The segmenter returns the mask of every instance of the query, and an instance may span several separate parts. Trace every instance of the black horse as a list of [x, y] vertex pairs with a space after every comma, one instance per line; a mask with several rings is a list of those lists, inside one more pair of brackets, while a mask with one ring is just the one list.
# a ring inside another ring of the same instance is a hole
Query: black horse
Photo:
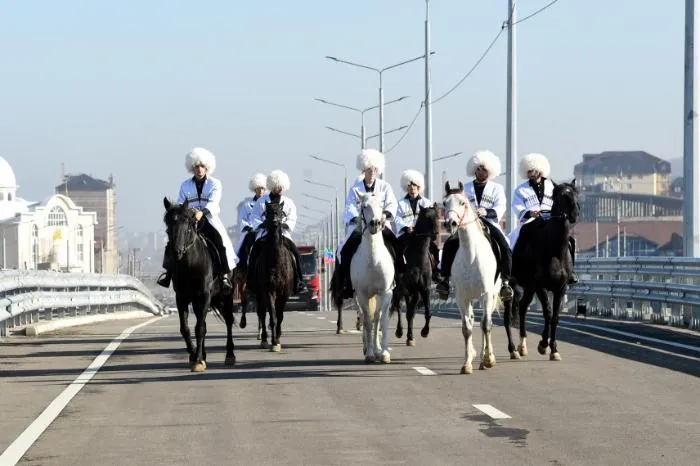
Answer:
[[281, 351], [280, 337], [285, 305], [290, 296], [294, 293], [296, 276], [294, 255], [286, 243], [287, 239], [283, 235], [285, 224], [284, 202], [266, 202], [265, 209], [265, 220], [261, 226], [267, 234], [255, 243], [252, 251], [251, 262], [247, 283], [248, 289], [252, 291], [256, 297], [258, 319], [262, 327], [261, 344], [262, 349], [268, 347], [267, 336], [267, 329], [265, 325], [265, 313], [268, 312], [270, 317], [271, 343], [270, 350], [277, 352]]
[[431, 315], [429, 297], [433, 265], [431, 261], [430, 247], [431, 243], [436, 237], [439, 231], [438, 208], [435, 203], [433, 206], [421, 208], [419, 212], [412, 232], [406, 233], [400, 238], [406, 263], [406, 270], [397, 281], [392, 301], [391, 315], [398, 310], [398, 323], [395, 334], [398, 339], [403, 336], [400, 307], [401, 299], [405, 299], [406, 305], [407, 333], [406, 346], [415, 346], [415, 341], [413, 335], [413, 321], [418, 301], [422, 300], [425, 312], [425, 323], [420, 335], [425, 338], [429, 335]]
[[[247, 325], [247, 312], [249, 304], [253, 304], [248, 292], [247, 284], [248, 270], [248, 257], [255, 241], [255, 231], [249, 230], [245, 232], [246, 235], [240, 249], [239, 263], [234, 272], [234, 278], [233, 282], [235, 291], [235, 298], [239, 300], [240, 304], [241, 314], [240, 326], [243, 330]], [[257, 339], [260, 340], [262, 335], [263, 322], [258, 321], [258, 326]]]
[[[185, 341], [192, 372], [203, 372], [206, 368], [205, 336], [206, 332], [206, 315], [210, 308], [214, 310], [224, 319], [227, 329], [227, 339], [225, 365], [235, 365], [234, 345], [232, 337], [232, 327], [234, 322], [233, 309], [233, 298], [230, 293], [222, 292], [219, 282], [214, 276], [215, 269], [210, 250], [216, 250], [214, 244], [210, 242], [198, 231], [195, 211], [188, 208], [188, 201], [180, 205], [170, 202], [167, 197], [162, 200], [166, 211], [164, 217], [169, 243], [172, 248], [170, 260], [174, 261], [172, 278], [180, 322], [180, 331]], [[191, 334], [187, 321], [190, 303], [196, 316], [195, 333], [197, 347], [192, 347]]]
[[[548, 345], [550, 349], [550, 360], [561, 360], [557, 347], [556, 333], [563, 296], [567, 293], [568, 285], [574, 269], [569, 237], [572, 226], [577, 222], [580, 210], [575, 179], [568, 183], [555, 184], [553, 192], [553, 203], [550, 219], [537, 219], [522, 226], [513, 253], [513, 265], [512, 274], [517, 286], [522, 287], [522, 295], [519, 299], [519, 322], [521, 342], [517, 349], [520, 356], [527, 356], [526, 336], [526, 313], [535, 293], [543, 307], [544, 327], [541, 340], [538, 345], [538, 352], [544, 355]], [[510, 313], [506, 312], [504, 322], [508, 338], [508, 349], [513, 359], [518, 358], [510, 331]], [[553, 295], [553, 304], [550, 308], [548, 291]]]

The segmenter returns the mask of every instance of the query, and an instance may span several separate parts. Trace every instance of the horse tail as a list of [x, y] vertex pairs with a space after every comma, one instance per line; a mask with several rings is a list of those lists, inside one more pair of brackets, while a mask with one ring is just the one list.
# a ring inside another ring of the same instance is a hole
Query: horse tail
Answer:
[[344, 300], [343, 297], [343, 286], [338, 277], [338, 273], [337, 272], [338, 268], [336, 267], [331, 279], [329, 289], [331, 293], [331, 299], [338, 311], [342, 310]]
[[376, 311], [376, 307], [377, 301], [376, 296], [372, 295], [374, 296], [369, 297], [368, 302], [368, 310], [370, 322], [374, 320], [375, 313]]

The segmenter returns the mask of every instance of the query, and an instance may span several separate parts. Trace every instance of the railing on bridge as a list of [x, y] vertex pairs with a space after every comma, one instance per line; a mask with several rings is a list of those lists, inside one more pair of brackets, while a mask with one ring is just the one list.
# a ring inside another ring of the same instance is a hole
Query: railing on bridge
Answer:
[[618, 258], [591, 258], [577, 261], [576, 267], [580, 282], [569, 289], [568, 302], [572, 307], [585, 304], [587, 313], [595, 315], [649, 321], [700, 330], [700, 259], [683, 257], [620, 257]]
[[[575, 314], [579, 310], [585, 310], [586, 314], [617, 319], [630, 319], [700, 330], [700, 259], [681, 257], [622, 257], [618, 258], [590, 258], [577, 260], [576, 269], [579, 276], [579, 283], [570, 287], [562, 312]], [[445, 302], [439, 299], [433, 288], [431, 295], [431, 307], [435, 310], [453, 311], [458, 310], [453, 291]], [[535, 299], [531, 306], [540, 310], [539, 302]]]
[[157, 315], [163, 315], [167, 310], [138, 279], [127, 275], [111, 275], [66, 273], [43, 271], [29, 271], [1, 270], [0, 275], [0, 337], [6, 336], [8, 330], [16, 327], [59, 318], [111, 313], [127, 310], [142, 310]]

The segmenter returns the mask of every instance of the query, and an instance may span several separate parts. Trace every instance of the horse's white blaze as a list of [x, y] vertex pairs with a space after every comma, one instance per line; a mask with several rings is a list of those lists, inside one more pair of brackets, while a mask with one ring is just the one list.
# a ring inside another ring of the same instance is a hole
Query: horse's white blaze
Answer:
[[[389, 308], [392, 300], [394, 281], [394, 265], [390, 254], [384, 243], [382, 235], [382, 209], [378, 199], [370, 194], [358, 193], [358, 197], [361, 201], [360, 209], [362, 213], [362, 240], [352, 259], [350, 267], [350, 275], [356, 294], [356, 299], [362, 315], [363, 327], [363, 348], [366, 359], [379, 357], [388, 361], [389, 354], [388, 341]], [[377, 219], [381, 222], [376, 233], [371, 233], [370, 223]]]
[[454, 284], [456, 299], [461, 314], [465, 339], [465, 365], [471, 366], [475, 353], [473, 345], [473, 326], [474, 322], [473, 301], [484, 298], [484, 310], [481, 323], [482, 331], [482, 346], [480, 356], [483, 365], [487, 361], [495, 361], [491, 340], [492, 314], [499, 304], [498, 293], [501, 286], [501, 279], [494, 281], [497, 269], [497, 263], [489, 242], [481, 229], [476, 213], [471, 207], [468, 200], [462, 193], [448, 195], [445, 201], [445, 210], [447, 218], [456, 224], [459, 238], [459, 247], [451, 271], [452, 280]]

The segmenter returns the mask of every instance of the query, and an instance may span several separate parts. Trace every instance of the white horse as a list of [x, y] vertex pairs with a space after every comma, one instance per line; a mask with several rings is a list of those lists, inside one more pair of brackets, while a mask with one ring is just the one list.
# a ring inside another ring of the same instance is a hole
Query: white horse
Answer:
[[356, 297], [363, 319], [363, 351], [366, 363], [380, 360], [385, 363], [390, 363], [390, 354], [388, 344], [389, 309], [391, 304], [394, 284], [394, 265], [392, 257], [384, 243], [382, 232], [385, 222], [379, 199], [371, 193], [356, 192], [357, 196], [360, 201], [360, 226], [362, 234], [361, 242], [351, 261], [350, 274]]
[[497, 270], [497, 262], [477, 214], [464, 194], [463, 184], [459, 182], [457, 189], [450, 189], [449, 181], [445, 185], [446, 196], [444, 201], [445, 217], [452, 233], [457, 230], [459, 238], [459, 247], [451, 269], [457, 303], [461, 312], [462, 330], [465, 341], [465, 362], [461, 369], [461, 374], [469, 374], [473, 373], [472, 362], [476, 352], [473, 345], [472, 332], [474, 321], [473, 301], [477, 299], [483, 300], [484, 310], [481, 322], [482, 335], [481, 362], [480, 369], [492, 368], [496, 363], [491, 340], [492, 314], [500, 302], [498, 295], [501, 285], [501, 277], [494, 281]]

